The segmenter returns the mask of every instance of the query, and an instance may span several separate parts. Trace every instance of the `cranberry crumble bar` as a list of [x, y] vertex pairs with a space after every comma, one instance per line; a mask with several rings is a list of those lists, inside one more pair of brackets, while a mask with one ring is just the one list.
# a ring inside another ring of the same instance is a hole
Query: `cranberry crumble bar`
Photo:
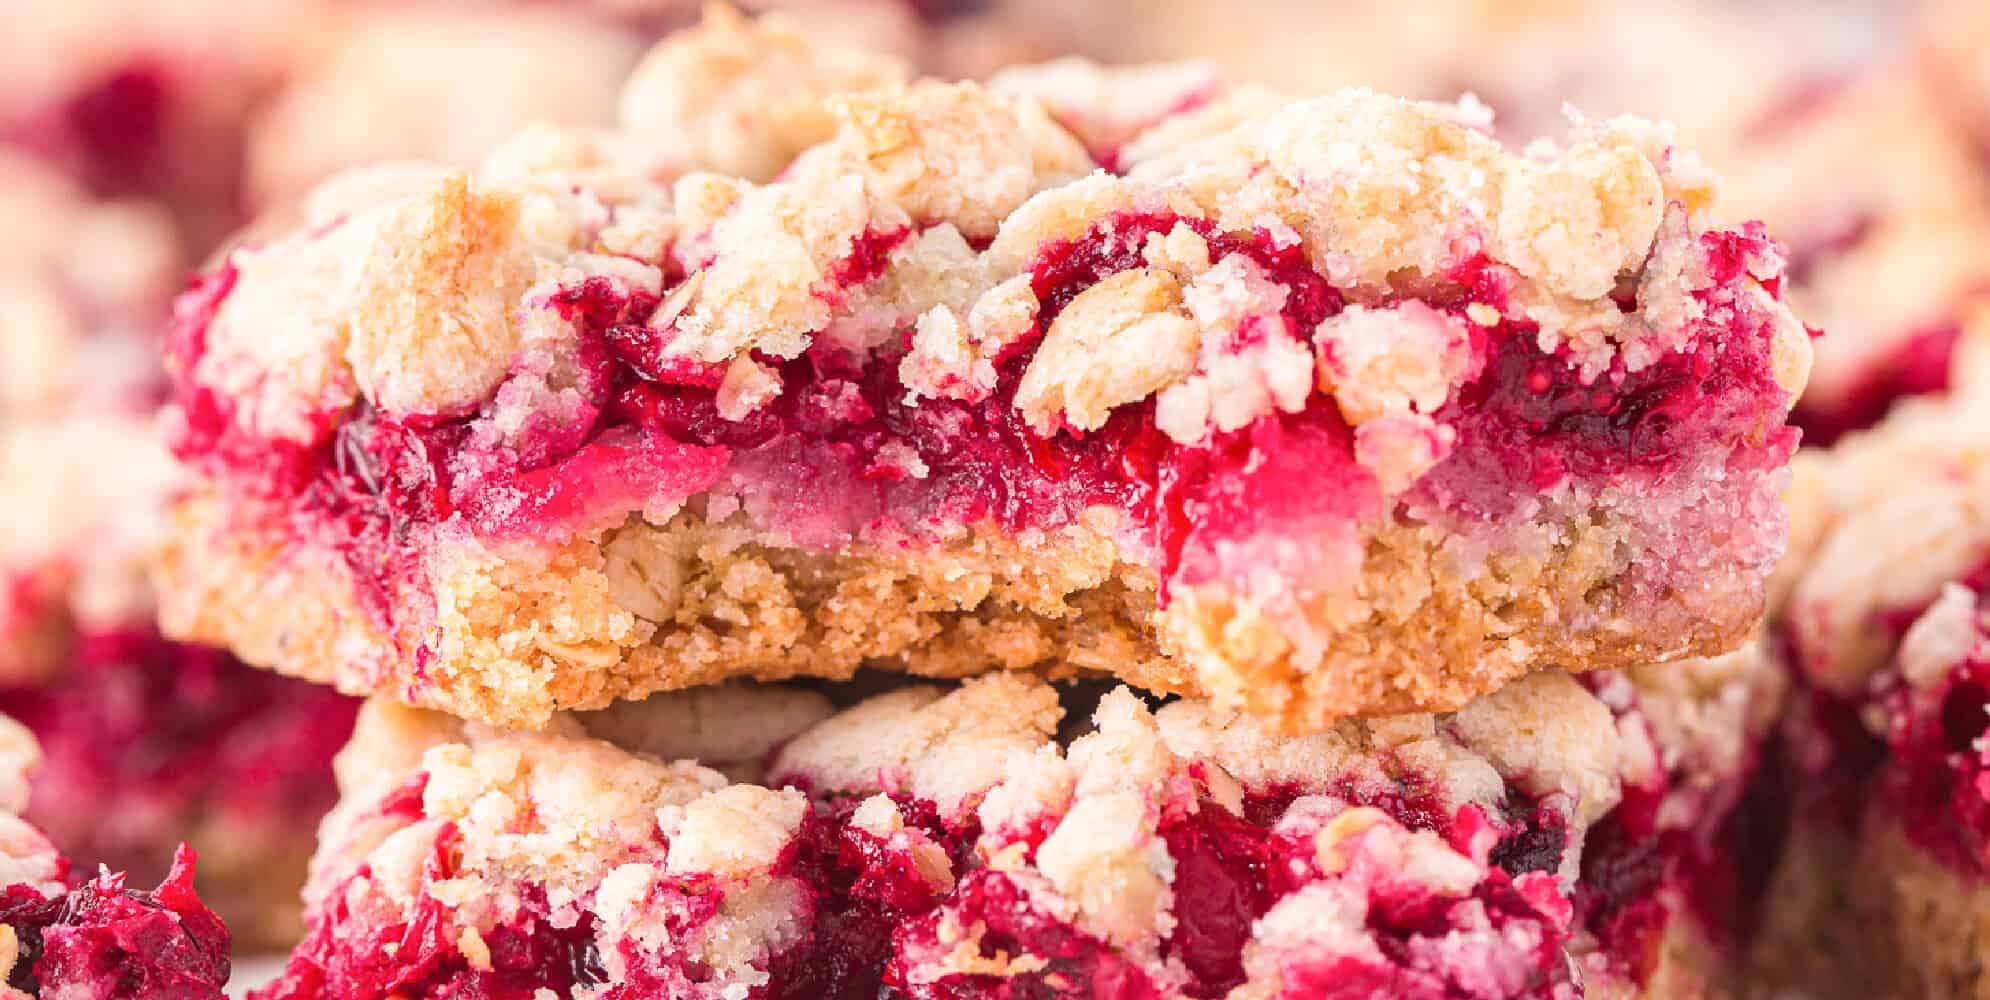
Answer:
[[126, 888], [126, 875], [104, 869], [95, 878], [70, 879], [70, 863], [44, 835], [19, 817], [40, 755], [32, 735], [17, 723], [0, 715], [0, 1000], [220, 1000], [230, 971], [228, 930], [194, 893], [194, 853], [183, 846], [158, 889], [147, 891]]
[[555, 712], [731, 677], [845, 676], [869, 660], [941, 677], [989, 667], [1117, 673], [1132, 684], [1244, 706], [1293, 730], [1357, 714], [1451, 708], [1535, 669], [1615, 667], [1732, 650], [1757, 626], [1767, 573], [1784, 545], [1779, 479], [1796, 437], [1783, 420], [1809, 369], [1810, 336], [1780, 299], [1782, 254], [1758, 226], [1710, 226], [1708, 177], [1660, 128], [1631, 119], [1579, 124], [1562, 147], [1506, 152], [1471, 110], [1360, 92], [1227, 111], [1230, 127], [1160, 121], [1116, 151], [1109, 171], [1033, 97], [929, 81], [832, 98], [805, 148], [781, 122], [740, 113], [783, 169], [766, 182], [702, 170], [708, 129], [536, 130], [503, 147], [476, 173], [404, 166], [347, 176], [319, 190], [302, 229], [228, 255], [176, 306], [174, 446], [198, 482], [179, 505], [160, 590], [171, 635], [226, 644], [252, 662], [488, 722], [540, 726]]
[[[308, 896], [311, 932], [265, 1000], [535, 996], [772, 998], [1167, 997], [1685, 997], [1727, 987], [1749, 932], [1767, 838], [1741, 803], [1781, 689], [1752, 646], [1714, 659], [1591, 675], [1535, 674], [1453, 713], [1346, 722], [1314, 736], [1282, 737], [1251, 717], [1193, 700], [1152, 707], [1128, 689], [1091, 693], [1091, 723], [1066, 719], [1058, 690], [1031, 676], [996, 672], [953, 689], [901, 687], [828, 717], [819, 696], [776, 688], [676, 691], [595, 714], [561, 715], [545, 732], [500, 731], [375, 699], [339, 763], [343, 801], [326, 825]], [[712, 769], [671, 754], [732, 763], [734, 782]]]
[[146, 564], [161, 531], [176, 468], [153, 427], [165, 386], [155, 331], [182, 276], [171, 223], [156, 208], [94, 201], [31, 162], [0, 159], [0, 210], [9, 218], [39, 220], [0, 239], [0, 341], [9, 359], [0, 386], [0, 628], [0, 708], [36, 733], [45, 755], [25, 815], [88, 869], [103, 864], [146, 883], [169, 876], [176, 844], [189, 839], [204, 856], [203, 888], [249, 943], [288, 944], [298, 931], [296, 893], [310, 855], [307, 832], [334, 800], [329, 760], [349, 734], [357, 703], [329, 690], [248, 667], [223, 652], [170, 642], [158, 635]]
[[1875, 429], [1853, 435], [1819, 459], [1825, 527], [1799, 574], [1780, 629], [1797, 687], [1786, 729], [1791, 784], [1797, 791], [1790, 854], [1777, 878], [1768, 941], [1776, 976], [1828, 996], [1990, 998], [1990, 982], [1980, 957], [1990, 944], [1990, 898], [1982, 884], [1990, 862], [1990, 553], [1990, 407], [1978, 398], [1906, 404]]

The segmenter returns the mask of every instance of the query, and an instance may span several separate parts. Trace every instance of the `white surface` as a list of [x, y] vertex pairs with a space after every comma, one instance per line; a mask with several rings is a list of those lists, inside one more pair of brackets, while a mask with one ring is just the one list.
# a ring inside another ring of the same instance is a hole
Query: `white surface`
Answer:
[[284, 956], [279, 955], [234, 956], [230, 983], [226, 990], [229, 997], [238, 1000], [250, 990], [263, 986], [275, 977], [283, 968]]

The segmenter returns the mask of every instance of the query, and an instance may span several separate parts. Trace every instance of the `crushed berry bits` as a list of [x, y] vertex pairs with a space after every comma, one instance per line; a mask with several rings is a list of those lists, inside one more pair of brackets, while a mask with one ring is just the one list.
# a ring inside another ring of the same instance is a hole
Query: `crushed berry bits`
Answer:
[[218, 1000], [229, 977], [229, 933], [218, 918], [201, 903], [193, 888], [195, 854], [183, 846], [165, 880], [150, 893], [126, 888], [124, 875], [106, 873], [64, 894], [48, 898], [28, 886], [16, 885], [0, 891], [0, 923], [11, 927], [20, 947], [8, 984], [29, 994], [102, 1000]]

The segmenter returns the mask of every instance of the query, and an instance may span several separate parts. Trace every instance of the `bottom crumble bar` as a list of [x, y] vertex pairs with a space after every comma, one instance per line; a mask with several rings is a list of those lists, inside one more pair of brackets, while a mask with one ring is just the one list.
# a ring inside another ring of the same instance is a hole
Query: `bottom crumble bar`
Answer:
[[1637, 671], [1533, 676], [1454, 713], [1347, 722], [1313, 737], [1280, 737], [1249, 717], [1188, 700], [1154, 706], [1125, 688], [1059, 690], [1027, 675], [987, 675], [954, 688], [903, 686], [834, 713], [821, 693], [783, 687], [698, 689], [558, 719], [547, 733], [505, 732], [375, 699], [338, 764], [343, 801], [325, 825], [306, 898], [310, 933], [262, 999], [501, 997], [1158, 998], [1701, 996], [1731, 992], [1770, 838], [1739, 805], [1780, 700], [1780, 678], [1751, 647], [1724, 657]]

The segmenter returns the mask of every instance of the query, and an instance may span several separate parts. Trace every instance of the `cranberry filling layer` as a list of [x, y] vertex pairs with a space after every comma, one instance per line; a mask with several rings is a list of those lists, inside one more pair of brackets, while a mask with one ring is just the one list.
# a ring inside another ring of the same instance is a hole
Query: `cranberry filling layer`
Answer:
[[305, 836], [335, 799], [330, 760], [351, 733], [358, 702], [325, 688], [250, 668], [219, 651], [167, 641], [150, 629], [82, 635], [60, 676], [43, 687], [0, 690], [0, 710], [26, 724], [41, 741], [44, 757], [26, 816], [90, 868], [100, 863], [147, 878], [166, 871], [170, 842], [196, 823], [222, 823], [238, 834], [247, 828], [264, 829], [276, 841]]
[[[1579, 878], [1571, 895], [1577, 922], [1595, 936], [1614, 967], [1642, 985], [1662, 962], [1667, 927], [1685, 911], [1700, 939], [1734, 962], [1743, 960], [1759, 928], [1767, 885], [1780, 859], [1788, 832], [1791, 792], [1778, 741], [1772, 734], [1747, 746], [1736, 770], [1710, 782], [1691, 759], [1674, 761], [1643, 784], [1625, 784], [1619, 804], [1584, 833]], [[1600, 692], [1614, 683], [1613, 674], [1584, 675], [1584, 684]]]
[[[580, 411], [564, 423], [547, 414], [500, 446], [482, 425], [492, 406], [460, 416], [396, 417], [365, 406], [327, 416], [315, 445], [299, 448], [242, 434], [228, 400], [190, 376], [180, 379], [180, 455], [278, 502], [287, 530], [345, 555], [375, 611], [390, 613], [415, 580], [425, 535], [444, 523], [462, 523], [479, 537], [560, 540], [583, 526], [609, 523], [650, 501], [681, 501], [729, 476], [757, 497], [756, 517], [784, 528], [799, 545], [831, 548], [880, 525], [916, 536], [987, 522], [1008, 530], [1061, 527], [1095, 504], [1127, 511], [1122, 542], [1154, 561], [1165, 587], [1229, 579], [1244, 571], [1223, 555], [1253, 541], [1332, 534], [1384, 513], [1377, 481], [1355, 460], [1353, 434], [1331, 397], [1315, 393], [1299, 413], [1276, 412], [1197, 444], [1181, 444], [1156, 430], [1151, 401], [1119, 407], [1097, 431], [1037, 434], [1023, 424], [1014, 397], [1043, 332], [1070, 300], [1107, 277], [1139, 265], [1145, 239], [1184, 224], [1207, 239], [1213, 259], [1241, 255], [1286, 293], [1281, 312], [1244, 324], [1237, 347], [1272, 337], [1302, 341], [1343, 307], [1343, 295], [1310, 267], [1302, 252], [1260, 233], [1219, 231], [1201, 220], [1125, 213], [1099, 222], [1082, 238], [1043, 245], [1029, 271], [1041, 307], [1035, 333], [996, 359], [996, 388], [982, 400], [910, 399], [898, 375], [901, 347], [860, 359], [822, 342], [796, 359], [757, 358], [779, 377], [780, 394], [738, 420], [720, 415], [720, 372], [664, 353], [673, 331], [643, 325], [657, 303], [598, 277], [559, 292], [547, 305], [578, 327]], [[1458, 431], [1456, 448], [1424, 478], [1419, 506], [1483, 522], [1571, 482], [1660, 482], [1686, 464], [1712, 460], [1740, 470], [1776, 464], [1794, 444], [1779, 428], [1784, 399], [1770, 372], [1767, 320], [1717, 306], [1678, 350], [1634, 372], [1621, 364], [1585, 382], [1572, 359], [1541, 351], [1534, 325], [1502, 318], [1490, 327], [1468, 322], [1480, 367], [1435, 416]], [[181, 372], [192, 372], [205, 349], [205, 331], [234, 278], [224, 266], [182, 298], [174, 340]], [[1772, 249], [1758, 229], [1704, 235], [1715, 284], [1696, 294], [1710, 302], [1743, 281], [1747, 257]], [[1478, 262], [1454, 274], [1455, 288], [1426, 302], [1450, 315], [1504, 306], [1509, 272]], [[873, 278], [902, 232], [861, 238], [837, 276], [848, 288]], [[1296, 581], [1318, 579], [1319, 565], [1278, 566]]]
[[23, 884], [0, 890], [0, 924], [11, 926], [20, 948], [7, 984], [32, 996], [44, 995], [89, 1000], [219, 1000], [230, 973], [228, 930], [194, 893], [194, 853], [182, 845], [165, 880], [152, 892], [126, 889], [123, 874], [106, 874], [52, 899]]
[[[831, 799], [811, 814], [794, 846], [787, 869], [802, 879], [814, 894], [815, 919], [809, 943], [780, 957], [770, 970], [774, 984], [769, 995], [796, 999], [868, 1000], [883, 995], [882, 988], [901, 981], [885, 972], [899, 928], [938, 907], [943, 897], [906, 854], [870, 832], [849, 824], [856, 799]], [[968, 866], [979, 830], [975, 825], [949, 829], [929, 801], [904, 797], [896, 802], [907, 823], [948, 848], [957, 871]]]

